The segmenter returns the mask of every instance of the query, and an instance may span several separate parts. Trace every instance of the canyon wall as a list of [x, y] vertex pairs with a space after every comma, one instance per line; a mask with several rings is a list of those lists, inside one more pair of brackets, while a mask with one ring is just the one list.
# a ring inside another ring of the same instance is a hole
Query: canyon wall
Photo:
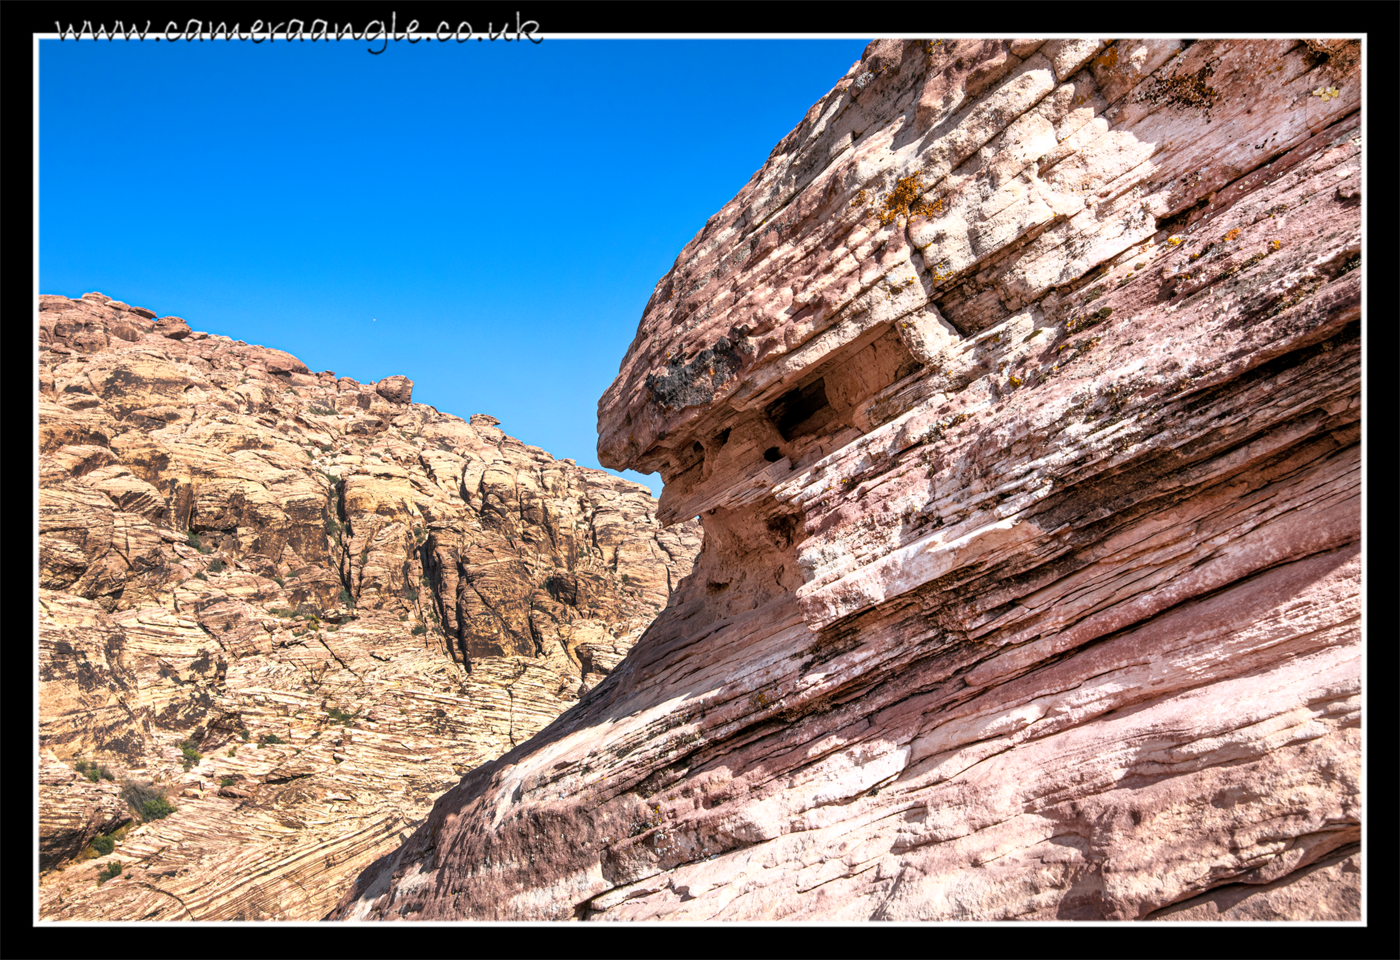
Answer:
[[[78, 299], [42, 295], [39, 305], [39, 850], [41, 919], [319, 919], [364, 866], [397, 848], [438, 796], [472, 768], [523, 742], [608, 675], [693, 565], [700, 544], [698, 523], [661, 528], [647, 488], [520, 443], [482, 413], [466, 421], [411, 401], [413, 383], [400, 375], [367, 384], [310, 369], [285, 352], [190, 330], [189, 324], [93, 293]], [[158, 799], [174, 812], [145, 814], [145, 799]]]
[[601, 462], [663, 474], [662, 520], [702, 517], [705, 542], [695, 570], [617, 669], [535, 738], [464, 776], [397, 853], [364, 872], [330, 916], [341, 919], [642, 920], [1358, 919], [1360, 915], [1360, 530], [1361, 162], [1358, 40], [944, 40], [875, 42], [688, 245], [656, 287], [616, 380], [598, 406]]

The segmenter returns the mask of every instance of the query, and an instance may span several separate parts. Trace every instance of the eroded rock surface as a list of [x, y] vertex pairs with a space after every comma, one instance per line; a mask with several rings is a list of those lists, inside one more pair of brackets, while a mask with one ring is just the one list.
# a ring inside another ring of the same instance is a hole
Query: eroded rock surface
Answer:
[[[526, 740], [608, 675], [691, 567], [699, 546], [699, 525], [659, 526], [655, 501], [643, 486], [561, 460], [508, 436], [485, 414], [466, 421], [411, 402], [412, 381], [398, 375], [370, 385], [310, 369], [288, 353], [193, 331], [185, 321], [92, 295], [40, 297], [40, 799], [41, 917], [45, 919], [319, 919], [365, 866], [394, 848], [460, 774]], [[152, 781], [176, 812], [142, 825], [121, 794], [124, 781]], [[91, 858], [93, 840], [119, 833], [113, 854]], [[126, 875], [98, 884], [96, 873], [116, 862]]]
[[1356, 40], [877, 41], [680, 255], [656, 288], [619, 375], [598, 408], [602, 460], [663, 473], [662, 518], [704, 517], [705, 541], [695, 572], [610, 678], [528, 743], [468, 774], [399, 851], [362, 874], [334, 915], [344, 919], [1357, 919], [1360, 830], [1360, 88]]

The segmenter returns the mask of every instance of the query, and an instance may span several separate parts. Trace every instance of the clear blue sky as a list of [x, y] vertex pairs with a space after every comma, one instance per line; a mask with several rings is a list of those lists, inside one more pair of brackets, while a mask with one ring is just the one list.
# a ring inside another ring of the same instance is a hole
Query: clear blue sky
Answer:
[[[858, 59], [868, 40], [546, 40], [542, 43], [394, 43], [376, 57], [361, 43], [41, 42], [39, 292], [78, 296], [90, 290], [188, 320], [193, 328], [287, 350], [311, 366], [366, 382], [401, 373], [415, 380], [414, 399], [455, 415], [493, 414], [508, 433], [554, 454], [596, 467], [596, 402], [616, 374], [652, 289], [682, 248], [761, 166], [774, 146]], [[660, 490], [660, 477], [624, 474]]]

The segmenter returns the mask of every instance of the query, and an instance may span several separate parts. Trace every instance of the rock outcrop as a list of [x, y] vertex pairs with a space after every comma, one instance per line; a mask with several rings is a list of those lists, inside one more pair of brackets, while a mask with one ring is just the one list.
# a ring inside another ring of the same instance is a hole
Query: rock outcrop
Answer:
[[465, 776], [396, 854], [365, 870], [333, 916], [343, 919], [1356, 919], [1360, 912], [1360, 83], [1356, 40], [1145, 40], [877, 41], [686, 248], [656, 288], [618, 377], [598, 407], [603, 463], [662, 472], [662, 519], [703, 516], [704, 546], [693, 574], [615, 672], [532, 740]]
[[[365, 866], [396, 847], [439, 795], [468, 770], [526, 740], [608, 675], [692, 565], [700, 543], [697, 523], [662, 529], [646, 488], [520, 443], [483, 414], [466, 421], [411, 402], [412, 382], [402, 375], [367, 384], [310, 369], [288, 353], [192, 331], [186, 322], [92, 294], [40, 297], [40, 916], [44, 919], [319, 919]], [[159, 798], [175, 812], [140, 820], [131, 798]], [[114, 863], [126, 874], [99, 884]]]

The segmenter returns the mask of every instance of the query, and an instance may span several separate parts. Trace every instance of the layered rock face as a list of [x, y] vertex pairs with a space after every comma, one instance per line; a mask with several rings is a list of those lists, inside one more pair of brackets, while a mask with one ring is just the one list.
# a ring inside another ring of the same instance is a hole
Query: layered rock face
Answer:
[[463, 778], [398, 853], [363, 873], [334, 916], [346, 919], [1352, 919], [1359, 917], [1360, 757], [1360, 90], [1357, 41], [877, 41], [688, 246], [656, 288], [617, 379], [599, 404], [602, 461], [663, 473], [662, 518], [703, 517], [705, 541], [696, 569], [616, 672], [534, 739]]
[[[700, 544], [697, 523], [662, 528], [646, 488], [520, 443], [481, 413], [466, 421], [411, 402], [412, 382], [401, 375], [368, 385], [309, 368], [287, 353], [192, 331], [184, 321], [92, 295], [40, 298], [40, 916], [45, 919], [318, 919], [366, 865], [396, 848], [434, 800], [466, 771], [528, 739], [611, 671], [693, 565]], [[145, 783], [175, 811], [144, 823], [122, 793]], [[92, 857], [114, 832], [122, 839], [108, 857]], [[98, 871], [116, 863], [125, 875], [99, 884]]]

